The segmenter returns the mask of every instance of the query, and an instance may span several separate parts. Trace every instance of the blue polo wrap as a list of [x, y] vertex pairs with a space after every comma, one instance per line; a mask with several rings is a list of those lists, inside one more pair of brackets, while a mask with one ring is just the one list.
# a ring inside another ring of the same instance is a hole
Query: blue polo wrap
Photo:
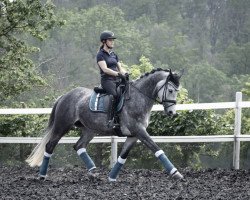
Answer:
[[39, 170], [39, 174], [41, 177], [45, 177], [47, 173], [48, 166], [50, 158], [50, 157], [53, 155], [45, 152], [44, 153], [43, 161], [42, 163]]
[[119, 155], [118, 160], [112, 169], [109, 175], [109, 180], [114, 181], [116, 181], [116, 178], [119, 172], [126, 161], [126, 159], [122, 159]]
[[94, 163], [86, 151], [86, 149], [84, 148], [82, 148], [78, 150], [77, 153], [83, 161], [85, 164], [89, 172], [90, 170], [91, 172], [91, 170], [96, 168], [96, 167]]

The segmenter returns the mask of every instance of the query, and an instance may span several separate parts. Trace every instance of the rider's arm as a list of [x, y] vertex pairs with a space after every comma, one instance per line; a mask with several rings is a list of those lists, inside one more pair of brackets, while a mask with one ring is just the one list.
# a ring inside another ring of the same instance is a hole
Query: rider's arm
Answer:
[[120, 62], [117, 63], [118, 70], [121, 74], [125, 74], [126, 72], [124, 68], [122, 66]]
[[98, 64], [99, 66], [105, 74], [111, 75], [114, 76], [118, 76], [118, 73], [120, 73], [108, 68], [106, 63], [103, 59], [102, 61], [99, 61]]

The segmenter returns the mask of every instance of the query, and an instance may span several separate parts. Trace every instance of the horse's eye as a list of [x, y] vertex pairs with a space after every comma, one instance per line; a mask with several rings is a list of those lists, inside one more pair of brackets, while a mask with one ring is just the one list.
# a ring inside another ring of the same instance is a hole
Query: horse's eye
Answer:
[[169, 93], [173, 93], [173, 90], [171, 89], [169, 89]]

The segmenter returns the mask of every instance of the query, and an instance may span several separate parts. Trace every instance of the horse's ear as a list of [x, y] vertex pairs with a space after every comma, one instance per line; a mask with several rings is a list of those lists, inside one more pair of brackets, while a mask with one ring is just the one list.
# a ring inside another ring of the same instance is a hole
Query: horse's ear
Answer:
[[185, 69], [182, 69], [178, 75], [180, 79], [184, 74], [185, 72]]
[[172, 77], [172, 71], [173, 70], [169, 69], [169, 72]]

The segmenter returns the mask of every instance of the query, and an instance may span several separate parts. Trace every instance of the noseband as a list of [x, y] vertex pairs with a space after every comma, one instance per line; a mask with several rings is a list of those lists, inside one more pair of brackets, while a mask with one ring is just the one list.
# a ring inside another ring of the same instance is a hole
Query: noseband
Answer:
[[[169, 79], [169, 75], [166, 79], [166, 82], [159, 88], [157, 92], [157, 97], [159, 92], [164, 86], [163, 95], [162, 101], [158, 101], [156, 98], [155, 100], [159, 103], [163, 105], [164, 109], [166, 109], [174, 105], [176, 105], [177, 101], [175, 100], [171, 100], [167, 98], [167, 94], [168, 84], [171, 84], [177, 91], [177, 88], [174, 83], [170, 82]], [[171, 103], [168, 106], [163, 103]]]

